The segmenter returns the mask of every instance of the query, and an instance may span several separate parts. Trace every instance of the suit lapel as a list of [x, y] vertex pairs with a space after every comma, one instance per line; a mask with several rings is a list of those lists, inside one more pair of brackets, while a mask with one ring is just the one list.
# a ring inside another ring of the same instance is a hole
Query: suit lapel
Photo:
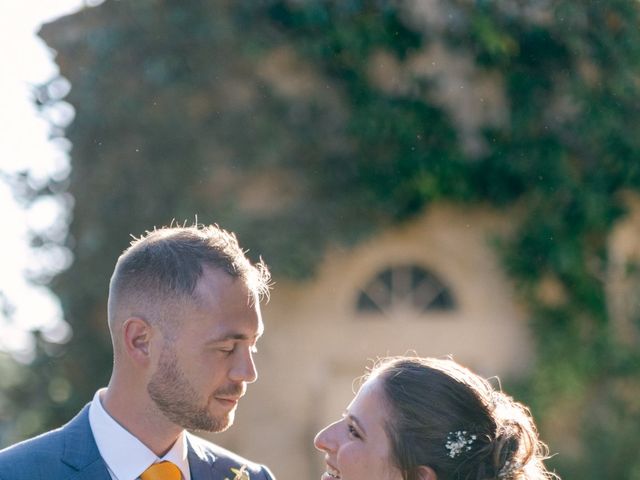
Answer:
[[68, 480], [111, 480], [111, 477], [104, 463], [100, 457], [99, 459], [92, 463], [86, 466], [79, 471], [72, 475], [68, 477]]
[[83, 408], [81, 412], [65, 426], [63, 427], [64, 435], [64, 450], [61, 458], [62, 462], [75, 471], [68, 476], [69, 480], [111, 480], [109, 473], [96, 445], [90, 425], [88, 417], [89, 406], [88, 405]]
[[188, 458], [191, 477], [191, 480], [224, 480], [224, 474], [220, 474], [215, 468], [216, 464], [215, 462], [216, 458], [212, 453], [204, 449], [193, 439], [192, 435], [186, 432], [188, 447]]

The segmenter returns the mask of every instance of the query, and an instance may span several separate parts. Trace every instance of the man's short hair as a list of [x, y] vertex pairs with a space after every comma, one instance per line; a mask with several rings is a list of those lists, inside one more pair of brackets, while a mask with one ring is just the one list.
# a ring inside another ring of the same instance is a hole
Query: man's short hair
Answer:
[[206, 226], [197, 224], [189, 227], [164, 227], [155, 229], [132, 241], [130, 247], [125, 250], [119, 258], [110, 282], [109, 297], [109, 324], [113, 322], [121, 303], [134, 300], [136, 303], [151, 306], [191, 296], [202, 274], [205, 266], [223, 271], [234, 278], [239, 278], [244, 282], [257, 301], [268, 295], [270, 286], [270, 274], [267, 267], [261, 259], [253, 265], [240, 247], [235, 235], [215, 225]]

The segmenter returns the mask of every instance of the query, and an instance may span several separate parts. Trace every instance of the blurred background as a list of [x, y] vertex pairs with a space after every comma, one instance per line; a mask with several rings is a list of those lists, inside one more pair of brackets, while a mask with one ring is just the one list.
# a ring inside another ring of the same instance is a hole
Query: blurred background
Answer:
[[[4, 81], [24, 66], [47, 65], [25, 80], [2, 86], [3, 129], [0, 192], [4, 219], [0, 292], [0, 447], [66, 422], [110, 378], [111, 350], [106, 323], [106, 287], [116, 259], [134, 235], [173, 221], [217, 223], [235, 232], [252, 258], [263, 257], [274, 273], [275, 289], [263, 311], [267, 329], [257, 361], [261, 376], [242, 402], [233, 428], [210, 439], [271, 467], [280, 480], [320, 478], [323, 462], [311, 443], [316, 431], [339, 416], [352, 396], [352, 383], [377, 356], [413, 352], [426, 356], [449, 355], [486, 376], [499, 376], [505, 390], [530, 406], [543, 437], [555, 455], [548, 463], [564, 478], [640, 479], [640, 137], [640, 3], [635, 0], [584, 1], [566, 0], [400, 0], [396, 1], [244, 0], [75, 0], [48, 7], [36, 2], [5, 8], [3, 47], [14, 54], [5, 62]], [[19, 132], [12, 101], [26, 97], [32, 124]], [[40, 52], [31, 57], [15, 38], [37, 29]]]

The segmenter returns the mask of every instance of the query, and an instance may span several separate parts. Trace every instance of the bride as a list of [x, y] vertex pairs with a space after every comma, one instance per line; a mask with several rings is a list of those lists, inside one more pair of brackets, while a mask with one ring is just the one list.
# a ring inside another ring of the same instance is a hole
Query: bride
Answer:
[[342, 418], [318, 432], [314, 446], [325, 453], [326, 470], [321, 480], [549, 480], [559, 478], [544, 467], [547, 450], [539, 438], [528, 409], [500, 391], [496, 391], [486, 380], [451, 360], [411, 357], [396, 357], [382, 360], [370, 372]]

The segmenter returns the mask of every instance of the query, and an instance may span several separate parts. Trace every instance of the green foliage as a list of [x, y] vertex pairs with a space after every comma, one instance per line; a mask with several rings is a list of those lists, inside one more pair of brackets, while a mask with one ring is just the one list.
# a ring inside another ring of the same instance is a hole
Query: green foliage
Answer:
[[60, 375], [52, 360], [59, 357], [61, 353], [61, 347], [47, 343], [39, 333], [35, 332], [36, 348], [36, 359], [29, 365], [15, 362], [8, 354], [0, 354], [0, 443], [5, 446], [42, 432], [44, 428], [48, 426], [52, 420], [62, 422], [69, 419], [60, 413], [64, 410], [62, 404], [69, 400], [70, 390], [69, 381]]
[[[42, 35], [60, 51], [62, 71], [74, 84], [68, 100], [77, 108], [77, 118], [66, 133], [74, 145], [71, 190], [77, 202], [71, 240], [77, 261], [52, 284], [76, 333], [66, 353], [63, 371], [50, 374], [69, 379], [72, 390], [56, 411], [69, 416], [104, 380], [110, 361], [103, 302], [113, 261], [126, 245], [121, 234], [199, 215], [236, 231], [253, 252], [263, 254], [278, 274], [302, 278], [310, 274], [328, 244], [356, 242], [373, 231], [411, 217], [435, 201], [482, 202], [518, 211], [514, 235], [498, 242], [505, 266], [530, 310], [539, 352], [535, 373], [519, 392], [541, 420], [543, 435], [562, 428], [553, 422], [569, 411], [578, 426], [565, 434], [580, 447], [551, 461], [566, 478], [640, 478], [636, 449], [640, 420], [638, 402], [640, 362], [634, 348], [621, 346], [612, 338], [603, 279], [608, 266], [607, 243], [612, 226], [625, 210], [619, 193], [640, 187], [639, 141], [640, 4], [632, 0], [523, 2], [442, 0], [418, 14], [410, 6], [422, 2], [336, 1], [189, 2], [171, 0], [108, 2], [46, 28]], [[442, 72], [418, 61], [433, 46], [469, 63], [461, 75], [473, 83], [488, 73], [501, 80], [494, 86], [504, 97], [505, 122], [484, 120], [469, 128], [443, 95]], [[552, 277], [566, 294], [561, 303], [549, 305], [539, 300], [539, 285]], [[380, 57], [391, 63], [380, 80], [375, 69]], [[72, 25], [83, 26], [85, 42], [70, 35]], [[470, 150], [464, 143], [470, 134], [481, 147]], [[46, 410], [45, 425], [59, 421]], [[268, 195], [261, 197], [256, 185], [266, 185]]]

